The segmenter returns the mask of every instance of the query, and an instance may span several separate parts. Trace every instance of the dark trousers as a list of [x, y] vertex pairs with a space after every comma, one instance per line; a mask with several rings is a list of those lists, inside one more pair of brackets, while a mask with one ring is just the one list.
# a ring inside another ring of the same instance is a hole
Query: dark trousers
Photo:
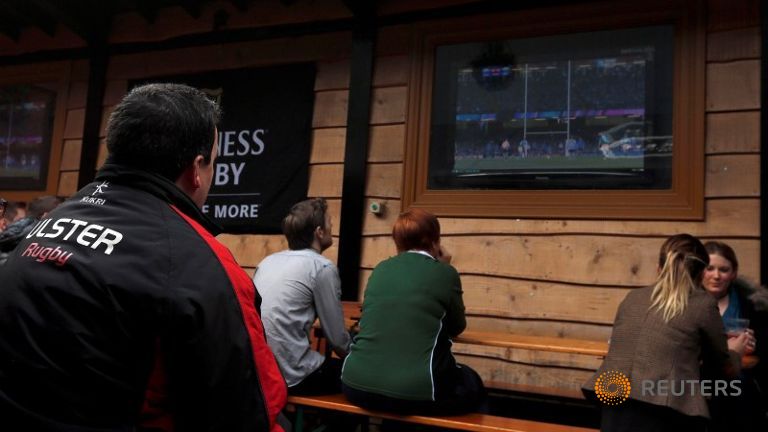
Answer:
[[472, 369], [464, 364], [459, 366], [450, 386], [443, 385], [443, 390], [437, 394], [434, 401], [417, 401], [394, 398], [353, 388], [346, 385], [341, 385], [345, 396], [353, 403], [367, 409], [387, 411], [404, 414], [443, 415], [458, 414], [477, 411], [488, 412], [487, 395], [480, 376]]
[[742, 374], [741, 381], [741, 389], [742, 393], [738, 396], [728, 395], [729, 396], [717, 395], [709, 400], [710, 415], [712, 420], [710, 430], [712, 432], [768, 432], [768, 420], [761, 390], [753, 379], [747, 374]]
[[690, 432], [702, 432], [706, 430], [707, 421], [704, 417], [688, 416], [670, 408], [646, 403], [629, 399], [622, 404], [615, 406], [606, 406], [602, 408], [601, 432]]
[[[341, 369], [344, 363], [339, 359], [328, 356], [320, 367], [298, 384], [288, 388], [289, 395], [302, 396], [307, 396], [327, 394], [332, 394], [341, 392]], [[353, 415], [330, 412], [324, 413], [320, 412], [314, 420], [316, 423], [325, 425], [329, 431], [340, 432], [350, 432], [355, 431], [360, 424], [366, 420]]]
[[287, 388], [290, 395], [316, 395], [337, 393], [341, 392], [341, 382], [340, 377], [343, 364], [341, 360], [336, 358], [327, 357], [321, 367], [316, 370], [297, 385]]

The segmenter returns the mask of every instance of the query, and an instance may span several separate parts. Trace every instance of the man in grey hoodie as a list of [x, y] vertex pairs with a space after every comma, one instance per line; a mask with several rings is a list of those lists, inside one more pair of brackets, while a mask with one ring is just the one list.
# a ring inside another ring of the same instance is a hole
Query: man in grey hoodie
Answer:
[[259, 265], [254, 277], [254, 282], [262, 299], [261, 312], [268, 343], [276, 357], [291, 394], [310, 394], [333, 393], [340, 391], [341, 359], [326, 356], [310, 348], [310, 335], [315, 318], [319, 318], [325, 335], [334, 352], [343, 359], [349, 351], [350, 336], [345, 327], [338, 270], [332, 262], [321, 254], [332, 245], [332, 224], [325, 199], [318, 198], [300, 202], [294, 205], [282, 223], [284, 233], [288, 241], [289, 249], [268, 256]]

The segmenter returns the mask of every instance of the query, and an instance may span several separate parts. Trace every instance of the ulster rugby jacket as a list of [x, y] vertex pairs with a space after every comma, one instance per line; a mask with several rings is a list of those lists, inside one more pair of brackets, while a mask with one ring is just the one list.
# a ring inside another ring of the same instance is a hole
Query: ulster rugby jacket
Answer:
[[258, 298], [250, 278], [239, 267], [228, 250], [211, 236], [214, 228], [186, 195], [164, 178], [108, 164], [93, 182], [38, 223], [14, 251], [0, 271], [0, 426], [1, 430], [132, 431], [144, 420], [147, 410], [168, 414], [162, 427], [182, 431], [281, 431], [275, 420], [286, 401], [286, 387], [273, 356], [267, 346], [257, 308]]

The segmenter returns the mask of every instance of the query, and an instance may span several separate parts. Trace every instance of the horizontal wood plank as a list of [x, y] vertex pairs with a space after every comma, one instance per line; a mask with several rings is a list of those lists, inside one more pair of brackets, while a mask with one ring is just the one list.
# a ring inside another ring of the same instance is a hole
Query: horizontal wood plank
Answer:
[[376, 58], [373, 76], [373, 87], [403, 85], [407, 85], [410, 71], [410, 61], [408, 56], [404, 55], [399, 55], [395, 56], [381, 56]]
[[56, 194], [59, 196], [68, 197], [72, 195], [77, 192], [78, 188], [77, 187], [79, 176], [79, 171], [61, 171], [59, 174], [59, 179], [58, 188]]
[[[341, 215], [341, 198], [326, 198], [326, 202], [328, 206], [327, 212], [331, 217], [333, 225], [332, 234], [339, 234], [339, 227], [341, 223], [340, 215]], [[315, 198], [311, 194], [310, 197]]]
[[706, 136], [706, 154], [760, 152], [760, 111], [748, 111], [746, 112], [724, 113], [711, 113], [707, 115], [706, 120], [707, 131]]
[[707, 0], [708, 13], [707, 31], [716, 31], [755, 26], [760, 24], [760, 0], [741, 0], [737, 1], [727, 0]]
[[[467, 273], [533, 279], [545, 281], [571, 282], [586, 284], [639, 286], [649, 284], [654, 279], [658, 249], [663, 239], [601, 237], [583, 236], [496, 236], [490, 235], [481, 237], [465, 236], [454, 237], [442, 236], [442, 244], [454, 254], [452, 263], [460, 272]], [[365, 238], [362, 261], [364, 267], [372, 267], [380, 260], [395, 253], [393, 242], [388, 238]]]
[[707, 35], [707, 61], [726, 61], [760, 57], [760, 27], [750, 27], [726, 31], [711, 33]]
[[558, 320], [592, 323], [612, 324], [618, 307], [630, 290], [626, 288], [602, 287], [593, 287], [474, 275], [462, 275], [461, 279], [464, 292], [464, 302], [468, 315], [504, 318]]
[[[659, 248], [666, 237], [625, 237], [578, 235], [516, 236], [487, 235], [481, 236], [444, 236], [441, 243], [450, 251], [454, 251], [452, 264], [462, 273], [491, 276], [499, 276], [532, 280], [600, 286], [619, 286], [632, 287], [649, 285], [655, 278]], [[397, 253], [390, 237], [364, 237], [361, 267], [372, 268], [382, 260]], [[751, 275], [759, 272], [759, 240], [726, 239], [737, 251], [740, 260], [744, 260], [744, 269]]]
[[62, 171], [73, 170], [78, 170], [80, 165], [80, 160], [82, 144], [82, 140], [65, 140], [63, 145], [62, 156], [60, 164], [60, 168]]
[[402, 175], [402, 164], [379, 164], [371, 163], [367, 165], [366, 179], [365, 196], [383, 197], [390, 198], [396, 198], [400, 196], [401, 191], [400, 186]]
[[594, 374], [594, 370], [589, 370], [551, 366], [540, 366], [509, 362], [504, 360], [456, 354], [457, 361], [473, 368], [482, 378], [484, 382], [504, 384], [511, 386], [524, 385], [541, 388], [548, 388], [569, 391], [574, 395], [578, 395], [582, 385]]
[[338, 258], [338, 237], [334, 237], [333, 244], [327, 249], [321, 254], [328, 259], [336, 265]]
[[103, 101], [103, 105], [106, 106], [117, 105], [122, 99], [128, 91], [128, 80], [116, 79], [114, 80], [110, 80], [107, 82]]
[[95, 169], [99, 169], [105, 162], [108, 156], [108, 150], [105, 139], [101, 139], [99, 145], [98, 153], [97, 158], [96, 165]]
[[760, 109], [760, 62], [756, 60], [745, 60], [726, 63], [711, 63], [707, 65], [706, 77], [706, 111], [718, 111], [741, 110]]
[[[268, 235], [249, 235], [221, 234], [216, 238], [229, 249], [240, 266], [252, 268], [257, 267], [260, 262], [267, 256], [273, 253], [288, 249], [287, 241], [282, 234]], [[335, 263], [337, 259], [338, 250], [337, 245], [338, 239], [334, 238], [334, 244], [322, 254]]]
[[738, 155], [715, 155], [706, 157], [705, 197], [758, 197], [760, 193], [760, 156], [756, 154], [740, 154]]
[[[370, 126], [370, 134], [368, 156], [368, 162], [402, 162], [405, 128], [403, 124], [393, 125]], [[311, 163], [344, 163], [345, 152], [346, 127], [338, 127], [334, 128], [313, 129]]]
[[69, 109], [85, 108], [86, 106], [88, 83], [84, 81], [71, 81], [69, 85], [69, 90], [66, 107]]
[[101, 120], [100, 124], [99, 135], [101, 137], [106, 137], [106, 129], [111, 115], [115, 108], [115, 106], [105, 106], [102, 110]]
[[[600, 365], [604, 356], [603, 354], [596, 355], [566, 352], [554, 352], [550, 350], [542, 350], [530, 349], [524, 345], [510, 346], [487, 344], [482, 340], [478, 340], [478, 343], [466, 343], [463, 336], [453, 339], [452, 352], [456, 355], [460, 354], [465, 356], [482, 357], [501, 360], [509, 362], [533, 365], [563, 367], [590, 370], [596, 370]], [[471, 339], [477, 332], [467, 331], [467, 339]], [[499, 335], [503, 337], [512, 336], [508, 334], [489, 333], [493, 335]], [[534, 338], [535, 336], [528, 336]]]
[[395, 87], [375, 88], [372, 95], [370, 121], [371, 124], [380, 124], [401, 123], [405, 121], [405, 116], [407, 100], [407, 87], [403, 86], [399, 87]]
[[343, 60], [324, 62], [318, 62], [317, 67], [317, 71], [315, 83], [315, 91], [345, 89], [349, 89], [350, 69], [350, 62], [347, 58]]
[[349, 92], [346, 90], [329, 91], [317, 92], [315, 95], [315, 100], [313, 116], [313, 128], [326, 127], [335, 127], [346, 126], [348, 100]]
[[344, 154], [346, 135], [346, 128], [325, 128], [323, 129], [314, 129], [312, 135], [312, 146], [310, 160], [310, 164], [321, 163], [344, 163]]
[[63, 138], [68, 139], [81, 139], [83, 134], [84, 123], [85, 109], [72, 109], [66, 111], [66, 118]]
[[220, 234], [216, 239], [229, 249], [240, 266], [245, 267], [256, 267], [262, 259], [268, 255], [282, 250], [287, 249], [287, 242], [283, 235], [246, 235]]
[[[759, 237], [759, 199], [755, 197], [744, 198], [707, 200], [705, 207], [705, 220], [701, 222], [631, 221], [506, 219], [451, 218], [440, 217], [442, 235], [471, 234], [588, 234], [665, 236], [677, 232], [686, 232], [697, 236], [714, 237]], [[389, 210], [381, 216], [366, 214], [364, 221], [363, 232], [364, 236], [389, 235], [396, 220], [401, 204], [400, 200], [388, 199], [386, 205]], [[734, 219], [742, 222], [735, 224]]]
[[[402, 162], [405, 142], [405, 124], [397, 124], [393, 125], [371, 126], [370, 141], [368, 155], [368, 162]], [[398, 180], [398, 185], [400, 184], [402, 180]]]
[[[506, 286], [523, 285], [530, 282], [469, 275], [461, 275], [464, 292], [464, 300], [469, 330], [533, 335], [605, 341], [609, 338], [617, 304], [623, 300], [622, 289], [594, 287], [581, 287], [553, 284], [549, 284], [552, 289], [544, 288], [548, 283], [536, 282], [539, 291], [550, 291], [544, 296], [549, 297], [536, 306], [541, 311], [525, 310], [518, 304], [510, 311], [504, 309], [512, 297], [503, 295]], [[372, 271], [368, 269], [360, 269], [360, 293], [359, 302], [363, 300], [366, 285]], [[557, 291], [572, 288], [576, 294], [554, 301]], [[476, 285], [475, 280], [499, 280], [499, 285], [485, 286]], [[596, 303], [585, 306], [590, 313], [585, 313], [578, 307], [596, 297]], [[572, 303], [576, 303], [572, 308], [567, 307]], [[493, 305], [489, 307], [488, 303], [499, 303]], [[522, 303], [529, 304], [528, 300]], [[615, 292], [613, 295], [605, 294]]]
[[391, 234], [395, 222], [401, 210], [401, 202], [399, 199], [389, 198], [384, 199], [378, 198], [366, 198], [365, 204], [367, 209], [371, 202], [375, 201], [381, 204], [383, 209], [382, 213], [377, 215], [367, 212], [364, 214], [363, 225], [363, 235], [367, 236], [374, 235], [381, 235], [386, 236]]
[[309, 178], [308, 196], [313, 197], [340, 198], [342, 193], [343, 171], [344, 168], [342, 164], [331, 164], [327, 165], [310, 165]]
[[606, 324], [597, 324], [563, 321], [559, 321], [528, 319], [519, 319], [497, 318], [467, 314], [467, 328], [471, 330], [546, 336], [604, 341], [609, 340], [612, 330], [612, 325]]
[[249, 278], [253, 279], [253, 276], [254, 278], [256, 268], [254, 267], [242, 267], [244, 271], [248, 274]]
[[413, 24], [386, 26], [380, 28], [378, 34], [375, 48], [377, 56], [399, 55], [408, 54], [413, 42], [412, 41], [414, 26]]

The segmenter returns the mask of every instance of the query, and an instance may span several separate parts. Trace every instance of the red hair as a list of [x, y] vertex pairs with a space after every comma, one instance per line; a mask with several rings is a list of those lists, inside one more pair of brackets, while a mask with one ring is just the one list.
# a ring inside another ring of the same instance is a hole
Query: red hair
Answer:
[[411, 250], [418, 250], [431, 251], [434, 244], [438, 242], [440, 237], [440, 226], [436, 216], [422, 209], [415, 208], [400, 214], [394, 225], [392, 234], [399, 253]]

